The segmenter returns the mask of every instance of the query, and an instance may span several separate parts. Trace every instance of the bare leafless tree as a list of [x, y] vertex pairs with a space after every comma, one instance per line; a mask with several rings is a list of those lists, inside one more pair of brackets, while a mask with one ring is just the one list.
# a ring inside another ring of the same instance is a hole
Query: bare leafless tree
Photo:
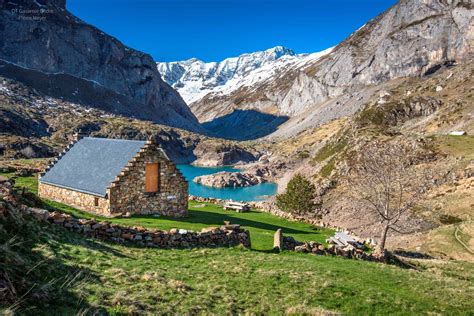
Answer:
[[426, 190], [429, 177], [425, 169], [419, 165], [419, 159], [422, 155], [416, 144], [404, 144], [394, 141], [388, 142], [374, 141], [366, 144], [354, 153], [350, 165], [350, 188], [358, 200], [380, 218], [382, 225], [381, 239], [378, 244], [378, 251], [381, 256], [385, 255], [387, 235], [390, 229], [401, 233], [404, 227], [400, 227], [400, 219], [417, 204]]

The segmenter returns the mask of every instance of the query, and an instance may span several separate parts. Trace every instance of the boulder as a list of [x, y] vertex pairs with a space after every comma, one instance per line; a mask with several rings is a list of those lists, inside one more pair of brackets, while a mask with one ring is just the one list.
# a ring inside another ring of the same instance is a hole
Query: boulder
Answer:
[[29, 208], [29, 212], [30, 211], [32, 216], [36, 218], [37, 220], [42, 221], [47, 221], [49, 217], [49, 211], [43, 209], [35, 208]]
[[309, 252], [310, 249], [308, 249], [308, 245], [306, 244], [304, 244], [302, 245], [297, 246], [293, 249], [297, 252], [300, 252], [305, 253]]
[[281, 229], [277, 229], [274, 235], [274, 240], [273, 249], [276, 250], [280, 251], [283, 250], [283, 238], [282, 231]]
[[217, 227], [205, 227], [207, 228], [203, 228], [201, 231], [201, 233], [215, 232], [219, 230], [219, 228]]
[[239, 172], [220, 172], [218, 173], [195, 177], [193, 180], [193, 182], [212, 187], [222, 188], [225, 187], [244, 187], [251, 186], [262, 183], [267, 182], [264, 178], [251, 173]]

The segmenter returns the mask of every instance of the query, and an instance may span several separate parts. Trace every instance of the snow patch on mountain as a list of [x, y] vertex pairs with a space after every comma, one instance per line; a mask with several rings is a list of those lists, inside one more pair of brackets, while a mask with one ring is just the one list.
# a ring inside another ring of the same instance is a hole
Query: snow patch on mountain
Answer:
[[183, 61], [171, 62], [158, 62], [157, 67], [164, 81], [177, 90], [185, 101], [190, 104], [199, 100], [210, 93], [217, 94], [227, 94], [240, 88], [246, 86], [252, 86], [273, 76], [284, 68], [291, 66], [300, 67], [306, 63], [312, 62], [329, 53], [333, 49], [331, 48], [321, 52], [310, 54], [297, 54], [290, 49], [280, 46], [278, 46], [267, 50], [244, 54], [237, 57], [228, 58], [220, 62], [211, 62], [207, 63], [195, 58]]

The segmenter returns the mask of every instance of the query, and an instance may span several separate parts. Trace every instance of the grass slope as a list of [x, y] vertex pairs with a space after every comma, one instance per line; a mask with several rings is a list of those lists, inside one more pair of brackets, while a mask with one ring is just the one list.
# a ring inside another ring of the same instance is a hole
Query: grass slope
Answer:
[[[175, 227], [196, 229], [226, 220], [242, 224], [252, 231], [255, 251], [240, 248], [224, 249], [165, 250], [128, 247], [91, 240], [53, 225], [31, 222], [16, 224], [0, 220], [0, 267], [9, 277], [25, 285], [17, 288], [23, 301], [16, 305], [11, 303], [0, 308], [13, 309], [22, 314], [46, 315], [55, 314], [88, 314], [107, 313], [117, 315], [132, 313], [177, 314], [209, 313], [214, 314], [316, 314], [328, 311], [352, 314], [393, 314], [406, 315], [436, 313], [462, 315], [469, 315], [474, 308], [474, 264], [465, 262], [419, 261], [420, 271], [402, 269], [398, 267], [375, 263], [286, 252], [279, 254], [256, 250], [268, 249], [275, 227], [282, 227], [300, 239], [317, 239], [325, 235], [320, 231], [314, 231], [304, 224], [288, 222], [265, 213], [253, 212], [241, 214], [226, 212], [216, 206], [207, 204], [204, 208], [192, 202], [190, 218], [179, 220], [167, 218], [141, 217], [113, 220], [126, 224], [165, 228]], [[17, 178], [17, 185], [24, 185], [34, 190], [35, 177]], [[82, 217], [87, 214], [54, 202], [48, 203]]]
[[[474, 309], [472, 264], [450, 263], [451, 270], [446, 271], [446, 263], [439, 267], [427, 267], [421, 272], [381, 264], [350, 260], [334, 257], [323, 257], [285, 252], [280, 254], [273, 254], [238, 248], [224, 249], [166, 250], [128, 247], [87, 240], [81, 236], [44, 223], [38, 230], [36, 240], [29, 240], [30, 257], [36, 255], [38, 262], [30, 260], [25, 268], [42, 281], [31, 290], [37, 296], [37, 289], [42, 296], [16, 308], [21, 313], [39, 315], [84, 313], [105, 312], [115, 315], [134, 313], [172, 314], [194, 314], [199, 313], [228, 314], [232, 313], [271, 314], [296, 313], [316, 314], [325, 311], [341, 312], [351, 314], [393, 314], [408, 315], [434, 313], [466, 315]], [[20, 251], [28, 242], [22, 241], [10, 246], [10, 253]]]

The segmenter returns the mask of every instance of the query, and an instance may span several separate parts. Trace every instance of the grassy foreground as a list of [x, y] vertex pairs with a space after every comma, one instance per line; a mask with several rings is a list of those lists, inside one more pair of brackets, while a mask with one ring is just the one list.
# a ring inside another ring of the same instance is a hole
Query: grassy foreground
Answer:
[[[305, 224], [289, 222], [265, 213], [255, 212], [240, 214], [227, 212], [210, 204], [191, 203], [191, 217], [179, 221], [168, 218], [142, 217], [114, 220], [125, 224], [164, 228], [174, 227], [196, 229], [229, 220], [234, 223], [240, 223], [251, 230], [255, 251], [240, 248], [224, 249], [163, 250], [121, 246], [87, 239], [56, 226], [32, 221], [12, 223], [0, 221], [0, 268], [13, 279], [23, 280], [26, 295], [16, 304], [0, 306], [23, 314], [41, 315], [102, 314], [120, 315], [127, 314], [195, 314], [199, 313], [222, 314], [322, 314], [326, 312], [363, 315], [370, 314], [396, 314], [401, 315], [430, 314], [471, 315], [474, 308], [474, 264], [465, 262], [441, 262], [430, 260], [418, 260], [419, 271], [403, 269], [383, 264], [286, 252], [278, 254], [261, 251], [271, 247], [272, 234], [278, 226], [301, 240], [322, 238], [324, 233]], [[17, 184], [35, 189], [35, 177], [17, 178]], [[87, 214], [50, 201], [51, 205], [81, 216]]]
[[425, 266], [421, 272], [380, 264], [336, 258], [290, 253], [275, 254], [237, 248], [231, 249], [162, 250], [119, 246], [85, 239], [81, 236], [51, 225], [44, 224], [25, 241], [5, 244], [3, 240], [0, 253], [8, 249], [8, 253], [22, 258], [22, 271], [27, 271], [31, 278], [38, 277], [30, 293], [39, 299], [12, 308], [22, 313], [38, 315], [89, 313], [105, 312], [115, 315], [133, 313], [174, 314], [194, 314], [198, 313], [229, 314], [245, 313], [258, 314], [316, 314], [327, 311], [355, 314], [404, 314], [408, 315], [434, 313], [468, 315], [474, 308], [473, 293], [473, 265], [466, 263], [451, 263], [438, 266]]

